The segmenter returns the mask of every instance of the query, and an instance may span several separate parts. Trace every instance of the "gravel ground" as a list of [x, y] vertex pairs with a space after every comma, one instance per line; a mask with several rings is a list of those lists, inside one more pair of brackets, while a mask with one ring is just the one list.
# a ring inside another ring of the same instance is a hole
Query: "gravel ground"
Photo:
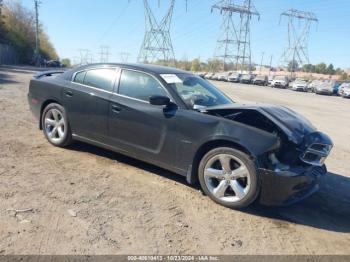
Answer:
[[67, 149], [54, 148], [45, 140], [28, 108], [26, 97], [32, 72], [10, 68], [0, 68], [0, 254], [287, 254], [350, 254], [350, 165], [350, 120], [349, 116], [350, 100], [255, 86], [224, 83], [214, 83], [235, 100], [241, 102], [254, 101], [285, 105], [304, 115], [313, 122], [316, 127], [330, 135], [334, 141], [335, 147], [327, 162], [330, 173], [323, 179], [320, 191], [301, 203], [285, 208], [269, 208], [256, 205], [243, 211], [236, 211], [219, 206], [200, 193], [199, 188], [187, 185], [184, 178], [164, 170], [115, 153], [79, 142]]

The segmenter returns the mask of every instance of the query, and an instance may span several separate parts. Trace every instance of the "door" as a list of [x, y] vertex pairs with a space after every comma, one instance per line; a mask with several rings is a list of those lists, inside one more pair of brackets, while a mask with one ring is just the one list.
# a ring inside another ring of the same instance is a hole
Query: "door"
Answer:
[[150, 96], [159, 95], [171, 97], [168, 93], [156, 78], [145, 73], [131, 70], [122, 70], [119, 83], [118, 93], [111, 98], [109, 126], [109, 135], [114, 146], [133, 154], [142, 159], [163, 163], [168, 161], [167, 157], [170, 154], [176, 155], [176, 150], [173, 145], [176, 134], [176, 114], [168, 114], [163, 106], [159, 106], [151, 105], [148, 101]]
[[97, 68], [76, 73], [72, 81], [63, 91], [63, 98], [68, 114], [69, 122], [72, 128], [73, 134], [98, 141], [104, 141], [108, 134], [108, 125], [109, 105], [114, 83], [116, 76], [116, 68]]

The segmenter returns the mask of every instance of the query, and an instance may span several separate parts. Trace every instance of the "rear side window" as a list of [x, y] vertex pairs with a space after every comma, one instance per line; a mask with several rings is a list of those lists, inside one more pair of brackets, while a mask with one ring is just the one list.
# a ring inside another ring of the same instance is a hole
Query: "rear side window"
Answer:
[[119, 94], [134, 98], [148, 102], [150, 97], [156, 95], [164, 96], [168, 96], [166, 92], [159, 82], [151, 76], [143, 73], [127, 70], [123, 70], [121, 75], [119, 89]]
[[84, 84], [93, 87], [107, 91], [112, 91], [113, 87], [113, 82], [115, 78], [116, 73], [115, 75], [116, 70], [114, 69], [94, 69], [86, 72], [86, 75], [84, 79]]
[[74, 82], [82, 84], [84, 83], [84, 79], [86, 74], [86, 71], [82, 71], [84, 72], [80, 72], [75, 75]]

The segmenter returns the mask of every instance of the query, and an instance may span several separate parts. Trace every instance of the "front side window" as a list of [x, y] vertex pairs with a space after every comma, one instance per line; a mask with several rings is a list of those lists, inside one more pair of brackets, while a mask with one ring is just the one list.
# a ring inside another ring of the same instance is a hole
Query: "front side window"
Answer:
[[168, 96], [166, 92], [159, 82], [151, 76], [143, 73], [129, 70], [123, 70], [121, 75], [119, 87], [119, 94], [122, 95], [141, 100], [148, 102], [150, 97], [155, 95], [164, 96]]
[[111, 68], [105, 68], [101, 69], [93, 69], [86, 72], [86, 75], [84, 80], [84, 84], [93, 87], [103, 90], [111, 92], [113, 88], [113, 84], [116, 74], [116, 70]]
[[196, 106], [202, 106], [207, 107], [228, 104], [234, 103], [214, 86], [207, 81], [199, 77], [195, 76], [191, 74], [176, 74], [178, 81], [174, 81], [174, 83], [170, 83], [173, 88], [174, 88], [181, 98], [190, 108], [194, 108]]

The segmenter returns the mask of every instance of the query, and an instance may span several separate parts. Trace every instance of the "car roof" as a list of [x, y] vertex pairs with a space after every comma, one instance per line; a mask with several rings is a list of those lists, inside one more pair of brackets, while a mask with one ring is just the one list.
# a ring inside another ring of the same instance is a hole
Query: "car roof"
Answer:
[[97, 67], [111, 67], [115, 66], [120, 67], [142, 71], [155, 74], [168, 74], [185, 73], [189, 73], [189, 72], [170, 67], [156, 65], [137, 63], [93, 63], [95, 64], [90, 64], [74, 68], [74, 71], [78, 71]]

